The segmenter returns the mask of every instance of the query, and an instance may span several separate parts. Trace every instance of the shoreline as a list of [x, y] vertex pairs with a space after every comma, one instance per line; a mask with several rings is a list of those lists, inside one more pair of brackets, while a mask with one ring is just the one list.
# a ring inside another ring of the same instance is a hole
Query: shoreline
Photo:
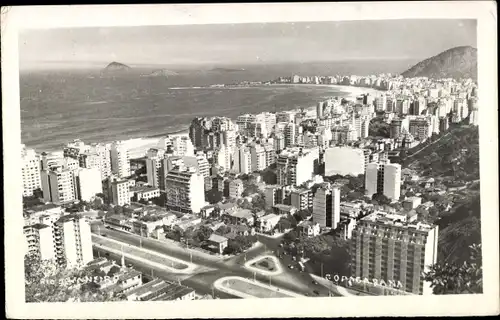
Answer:
[[[121, 141], [125, 144], [129, 145], [131, 155], [130, 159], [143, 157], [136, 154], [141, 153], [145, 153], [144, 149], [148, 149], [157, 145], [160, 139], [161, 138], [167, 136], [188, 136], [189, 132], [189, 123], [184, 125], [184, 129], [180, 129], [163, 133], [155, 133], [132, 137], [112, 140], [108, 140], [96, 142], [88, 142], [83, 139], [83, 143], [111, 143], [115, 141]], [[262, 84], [262, 85], [234, 87], [235, 88], [262, 87], [283, 86], [294, 87], [298, 86], [331, 88], [335, 90], [331, 93], [341, 93], [341, 98], [354, 99], [362, 94], [376, 94], [384, 91], [369, 87], [360, 87], [331, 84], [308, 84], [278, 83], [276, 84]], [[286, 110], [298, 112], [302, 108], [309, 116], [316, 108], [316, 103], [312, 103], [299, 109], [295, 106]], [[51, 148], [39, 148], [26, 145], [27, 148], [32, 148], [38, 153], [44, 152], [51, 153], [55, 153], [61, 151], [63, 145], [59, 148], [55, 147]], [[211, 87], [200, 87], [200, 89], [212, 89]], [[186, 87], [186, 89], [197, 89], [194, 87]], [[69, 142], [79, 138], [68, 139]], [[221, 89], [215, 87], [213, 89]], [[228, 89], [232, 89], [230, 86]]]

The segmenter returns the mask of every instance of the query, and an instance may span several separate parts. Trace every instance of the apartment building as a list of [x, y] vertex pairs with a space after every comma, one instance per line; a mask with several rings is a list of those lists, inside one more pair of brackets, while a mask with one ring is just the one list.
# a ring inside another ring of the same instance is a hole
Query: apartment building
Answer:
[[131, 175], [130, 166], [130, 158], [129, 151], [126, 145], [122, 142], [114, 142], [111, 146], [110, 155], [111, 161], [111, 165], [112, 173], [116, 175], [120, 178], [126, 178]]
[[163, 160], [165, 155], [165, 150], [157, 148], [152, 148], [147, 151], [146, 156], [146, 161], [145, 159], [146, 164], [147, 182], [150, 186], [158, 188], [161, 185]]
[[302, 210], [309, 210], [313, 208], [313, 195], [312, 190], [308, 189], [295, 189], [290, 192], [290, 205], [296, 207], [299, 211]]
[[371, 163], [367, 165], [365, 177], [365, 185], [366, 195], [370, 197], [377, 193], [382, 194], [392, 200], [399, 200], [400, 196], [401, 178], [401, 165], [392, 163]]
[[335, 229], [340, 221], [340, 190], [337, 186], [333, 186], [329, 183], [323, 183], [317, 190], [314, 195], [313, 202], [313, 214], [312, 216], [313, 222], [318, 223], [321, 227], [325, 227]]
[[194, 167], [180, 166], [170, 170], [166, 176], [166, 207], [170, 210], [187, 213], [199, 213], [201, 209], [205, 206], [204, 181], [204, 178], [201, 174], [197, 173]]
[[130, 185], [128, 180], [118, 179], [109, 179], [108, 182], [110, 194], [110, 202], [115, 205], [124, 206], [122, 205], [130, 204]]
[[406, 215], [389, 214], [381, 212], [374, 212], [358, 222], [352, 233], [351, 245], [352, 259], [351, 276], [370, 279], [384, 280], [387, 284], [396, 283], [402, 283], [402, 290], [414, 294], [432, 294], [432, 290], [428, 283], [424, 283], [422, 275], [429, 267], [437, 261], [438, 231], [438, 226], [416, 223], [412, 224], [406, 221]]
[[57, 204], [67, 203], [77, 199], [74, 170], [64, 169], [60, 166], [47, 170], [41, 170], [41, 179], [44, 202], [51, 202]]
[[244, 185], [242, 180], [238, 179], [233, 179], [229, 184], [229, 197], [235, 199], [237, 199], [241, 197], [244, 190]]
[[101, 177], [101, 172], [96, 168], [81, 168], [75, 171], [76, 184], [78, 199], [85, 201], [90, 201], [99, 193], [103, 192]]
[[43, 259], [54, 260], [61, 266], [70, 267], [76, 267], [84, 265], [93, 259], [90, 225], [86, 222], [84, 217], [74, 214], [60, 216], [57, 220], [25, 226], [23, 231], [28, 245], [26, 253], [33, 254]]
[[291, 185], [298, 186], [311, 179], [315, 171], [315, 167], [319, 159], [319, 151], [317, 148], [313, 149], [305, 149], [296, 147], [294, 148], [286, 149], [280, 153], [277, 159], [277, 176], [278, 184], [283, 185]]
[[251, 166], [252, 172], [257, 171], [261, 171], [267, 168], [267, 156], [265, 148], [262, 145], [258, 144], [253, 144], [250, 146], [251, 160]]
[[25, 145], [22, 145], [22, 155], [21, 153], [22, 171], [23, 196], [27, 197], [33, 195], [33, 191], [41, 188], [42, 186], [41, 182], [40, 167], [40, 162], [37, 155], [36, 156], [35, 150], [26, 148]]

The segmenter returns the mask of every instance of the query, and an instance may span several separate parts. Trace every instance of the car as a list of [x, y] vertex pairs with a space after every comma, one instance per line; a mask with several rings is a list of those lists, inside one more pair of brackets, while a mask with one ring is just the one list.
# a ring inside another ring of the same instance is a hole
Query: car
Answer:
[[290, 269], [294, 269], [294, 266], [292, 265], [288, 265], [289, 270]]
[[318, 285], [318, 283], [315, 279], [314, 281], [313, 279], [312, 284], [317, 285]]
[[319, 295], [319, 292], [316, 290], [314, 290], [313, 293], [317, 295]]
[[105, 234], [100, 235], [103, 237], [107, 237], [107, 235]]

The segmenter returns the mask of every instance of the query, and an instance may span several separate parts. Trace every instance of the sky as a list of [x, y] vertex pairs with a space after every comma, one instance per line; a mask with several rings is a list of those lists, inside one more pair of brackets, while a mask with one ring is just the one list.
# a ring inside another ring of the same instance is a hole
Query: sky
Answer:
[[424, 59], [456, 46], [476, 46], [476, 20], [424, 20], [393, 20], [275, 23], [155, 26], [27, 30], [19, 34], [19, 46], [20, 68], [25, 69], [60, 67], [105, 67], [109, 62], [115, 61], [133, 66], [148, 65], [188, 66], [252, 64], [354, 60]]

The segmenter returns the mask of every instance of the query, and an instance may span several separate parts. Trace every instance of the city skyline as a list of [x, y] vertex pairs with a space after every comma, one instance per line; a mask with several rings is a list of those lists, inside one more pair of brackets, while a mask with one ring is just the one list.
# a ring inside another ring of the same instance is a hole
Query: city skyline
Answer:
[[476, 20], [426, 20], [424, 24], [421, 20], [335, 21], [327, 22], [267, 23], [202, 25], [83, 28], [32, 30], [21, 32], [19, 39], [20, 69], [81, 68], [103, 68], [110, 62], [115, 61], [134, 66], [149, 66], [158, 65], [187, 67], [209, 65], [238, 65], [321, 62], [353, 60], [403, 60], [428, 58], [448, 49], [459, 46], [469, 46], [476, 47]]

